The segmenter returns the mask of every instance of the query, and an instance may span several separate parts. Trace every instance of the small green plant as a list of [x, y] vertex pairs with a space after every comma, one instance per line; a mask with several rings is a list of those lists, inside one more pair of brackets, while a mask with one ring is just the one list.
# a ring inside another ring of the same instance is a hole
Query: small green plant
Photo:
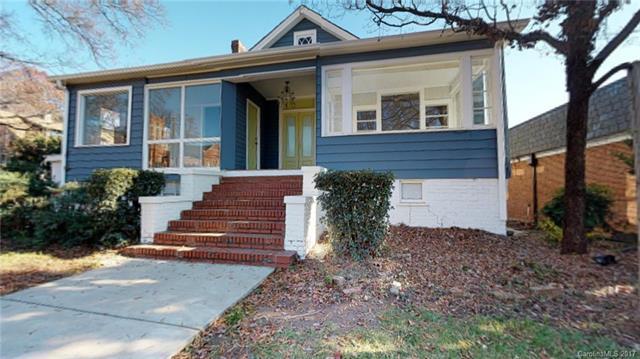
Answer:
[[241, 322], [246, 316], [246, 312], [242, 305], [237, 305], [230, 309], [229, 312], [224, 316], [224, 320], [225, 324], [231, 327], [235, 326]]
[[630, 152], [613, 152], [613, 156], [624, 163], [628, 168], [628, 173], [633, 175], [635, 172], [635, 160], [633, 150], [633, 140], [629, 139], [624, 141], [624, 144], [629, 148]]
[[316, 188], [324, 192], [318, 197], [325, 214], [323, 221], [328, 225], [331, 244], [336, 253], [347, 255], [357, 260], [362, 260], [378, 254], [387, 232], [389, 224], [389, 211], [391, 207], [390, 200], [393, 188], [394, 176], [391, 172], [377, 173], [369, 170], [359, 171], [330, 171], [317, 174], [315, 178]]
[[562, 229], [554, 223], [551, 219], [547, 218], [543, 218], [537, 224], [538, 228], [544, 232], [548, 241], [555, 243], [559, 243], [562, 239]]
[[[584, 221], [586, 232], [591, 232], [594, 228], [607, 227], [606, 220], [610, 213], [610, 208], [613, 202], [610, 190], [606, 187], [601, 185], [593, 184], [587, 187], [586, 200], [586, 208]], [[542, 213], [553, 221], [556, 226], [562, 228], [564, 217], [564, 189], [560, 189], [552, 200], [543, 207]]]

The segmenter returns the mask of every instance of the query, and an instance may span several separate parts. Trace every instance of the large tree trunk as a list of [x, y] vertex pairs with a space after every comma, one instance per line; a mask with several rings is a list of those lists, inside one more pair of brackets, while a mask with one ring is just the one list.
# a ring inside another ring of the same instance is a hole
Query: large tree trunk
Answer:
[[584, 216], [586, 208], [585, 154], [589, 103], [591, 78], [586, 68], [580, 69], [574, 68], [569, 70], [567, 78], [569, 97], [566, 132], [566, 142], [567, 146], [565, 164], [565, 210], [563, 232], [563, 238], [561, 244], [561, 254], [577, 253], [581, 254], [587, 252], [588, 245], [584, 225]]

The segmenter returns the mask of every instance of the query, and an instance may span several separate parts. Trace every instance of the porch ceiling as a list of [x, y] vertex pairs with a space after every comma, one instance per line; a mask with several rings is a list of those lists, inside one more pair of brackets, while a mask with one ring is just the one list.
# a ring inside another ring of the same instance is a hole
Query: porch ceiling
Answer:
[[285, 84], [285, 81], [290, 81], [290, 86], [296, 97], [315, 97], [315, 79], [314, 75], [306, 74], [297, 74], [290, 76], [282, 76], [278, 78], [262, 79], [251, 82], [251, 85], [263, 95], [266, 99], [274, 99], [279, 96]]

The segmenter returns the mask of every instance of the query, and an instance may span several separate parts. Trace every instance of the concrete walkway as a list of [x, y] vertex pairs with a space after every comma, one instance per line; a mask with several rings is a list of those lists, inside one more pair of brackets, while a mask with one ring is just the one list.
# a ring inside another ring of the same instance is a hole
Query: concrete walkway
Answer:
[[181, 350], [195, 334], [254, 289], [272, 272], [272, 268], [235, 265], [220, 265], [137, 259], [124, 259], [120, 264], [87, 272], [0, 297], [0, 358], [167, 358]]

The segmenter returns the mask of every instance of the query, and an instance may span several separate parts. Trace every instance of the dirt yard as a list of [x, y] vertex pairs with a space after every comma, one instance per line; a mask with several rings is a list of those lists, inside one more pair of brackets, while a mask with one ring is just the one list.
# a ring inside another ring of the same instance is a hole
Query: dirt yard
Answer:
[[[624, 245], [611, 242], [594, 242], [590, 256], [560, 256], [557, 245], [547, 242], [540, 232], [529, 231], [510, 237], [501, 237], [478, 231], [451, 229], [420, 229], [405, 227], [393, 227], [382, 256], [364, 263], [355, 263], [332, 255], [327, 244], [320, 245], [310, 258], [286, 270], [279, 270], [251, 295], [203, 332], [175, 358], [236, 357], [343, 357], [360, 356], [405, 357], [494, 356], [521, 357], [574, 357], [581, 352], [640, 349], [640, 321], [638, 317], [637, 254], [635, 250], [623, 251]], [[619, 263], [607, 266], [597, 265], [591, 257], [597, 254], [614, 254]]]
[[52, 249], [45, 252], [4, 251], [0, 252], [0, 296], [16, 291], [99, 267], [118, 258], [117, 254], [113, 251], [97, 252], [82, 248], [72, 249]]

